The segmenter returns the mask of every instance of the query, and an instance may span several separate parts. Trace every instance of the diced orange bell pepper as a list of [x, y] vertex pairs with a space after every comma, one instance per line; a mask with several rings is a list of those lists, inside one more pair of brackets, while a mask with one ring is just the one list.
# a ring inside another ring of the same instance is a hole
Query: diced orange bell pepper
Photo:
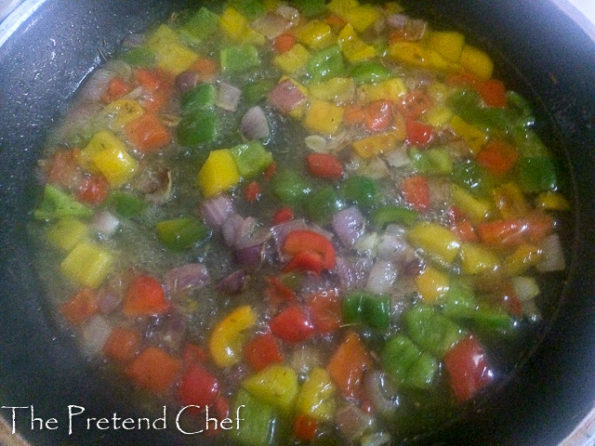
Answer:
[[353, 332], [349, 332], [342, 343], [333, 354], [327, 367], [329, 374], [343, 395], [349, 397], [357, 397], [360, 393], [364, 372], [371, 367], [372, 363], [371, 359], [365, 347], [357, 334]]

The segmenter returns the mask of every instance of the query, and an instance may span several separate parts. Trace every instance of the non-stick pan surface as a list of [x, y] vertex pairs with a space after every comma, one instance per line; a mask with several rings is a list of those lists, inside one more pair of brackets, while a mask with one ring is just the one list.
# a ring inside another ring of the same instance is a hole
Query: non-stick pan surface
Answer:
[[[200, 2], [177, 0], [27, 0], [0, 28], [0, 406], [34, 406], [35, 417], [57, 418], [60, 424], [58, 431], [30, 429], [27, 410], [18, 409], [17, 426], [22, 435], [36, 445], [81, 444], [170, 445], [205, 440], [199, 436], [184, 437], [172, 429], [160, 431], [87, 430], [81, 425], [69, 436], [66, 416], [68, 405], [84, 406], [88, 416], [109, 416], [115, 412], [127, 416], [140, 415], [138, 407], [117, 387], [93, 370], [78, 353], [70, 336], [47, 317], [41, 285], [33, 267], [33, 256], [26, 229], [37, 192], [32, 171], [49, 127], [65, 112], [68, 101], [88, 73], [101, 62], [100, 51], [109, 55], [128, 32], [141, 31], [153, 23], [165, 20], [172, 11], [187, 7], [196, 7]], [[560, 155], [562, 169], [570, 171], [566, 191], [574, 197], [574, 228], [569, 241], [570, 271], [549, 292], [559, 296], [547, 312], [551, 323], [544, 328], [544, 337], [530, 358], [504, 386], [476, 407], [467, 408], [469, 413], [462, 419], [411, 442], [422, 444], [557, 444], [592, 407], [595, 400], [595, 144], [593, 128], [595, 73], [595, 45], [568, 19], [546, 1], [487, 0], [482, 2], [454, 0], [411, 1], [411, 9], [428, 18], [464, 30], [475, 43], [492, 52], [503, 69], [497, 74], [538, 105], [541, 137]], [[0, 415], [10, 420], [10, 409], [1, 409]]]

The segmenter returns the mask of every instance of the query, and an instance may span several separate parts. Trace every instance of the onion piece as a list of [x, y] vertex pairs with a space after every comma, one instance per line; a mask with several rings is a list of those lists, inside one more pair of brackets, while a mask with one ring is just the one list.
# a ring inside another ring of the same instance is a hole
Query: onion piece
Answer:
[[360, 237], [365, 233], [365, 221], [363, 216], [360, 212], [357, 207], [353, 206], [335, 213], [332, 219], [332, 227], [335, 233], [344, 246], [348, 248], [352, 248]]
[[95, 314], [82, 328], [81, 333], [82, 350], [89, 355], [95, 355], [101, 352], [111, 333], [112, 327], [104, 317]]
[[168, 271], [165, 275], [163, 287], [166, 295], [171, 297], [181, 292], [204, 287], [209, 283], [210, 279], [208, 271], [205, 265], [198, 263], [190, 263], [174, 268]]
[[270, 40], [274, 39], [283, 33], [291, 26], [291, 22], [287, 19], [275, 13], [268, 12], [268, 13], [252, 22], [251, 27], [256, 31], [266, 36]]
[[377, 412], [384, 416], [390, 416], [397, 408], [399, 404], [399, 400], [396, 391], [390, 384], [387, 378], [386, 373], [379, 370], [375, 370], [366, 374], [364, 381], [364, 388], [369, 399]]
[[359, 253], [364, 254], [370, 257], [375, 257], [376, 255], [377, 247], [380, 241], [380, 237], [376, 232], [366, 234], [358, 239], [354, 246], [354, 247]]
[[221, 226], [234, 211], [233, 203], [230, 197], [226, 195], [219, 195], [219, 196], [203, 201], [200, 206], [200, 212], [208, 226], [214, 229], [221, 227]]
[[243, 267], [247, 269], [254, 270], [259, 268], [262, 264], [264, 260], [264, 243], [258, 244], [238, 249], [234, 253], [234, 257], [237, 263]]
[[282, 113], [287, 114], [306, 101], [306, 97], [300, 90], [295, 83], [293, 83], [289, 78], [281, 82], [274, 87], [269, 94], [268, 97], [271, 103]]
[[116, 310], [122, 301], [123, 297], [122, 293], [117, 292], [108, 286], [99, 290], [97, 296], [97, 302], [99, 310], [102, 314], [109, 314]]
[[304, 140], [307, 147], [311, 150], [317, 153], [328, 153], [327, 147], [328, 143], [326, 139], [320, 135], [308, 135]]
[[335, 416], [335, 421], [339, 430], [348, 441], [353, 441], [359, 438], [374, 425], [374, 418], [356, 406], [352, 405], [348, 405], [338, 411]]
[[542, 251], [542, 260], [536, 265], [536, 269], [540, 272], [548, 272], [561, 271], [567, 268], [561, 241], [558, 234], [552, 234], [548, 236], [541, 242], [540, 247]]
[[392, 151], [385, 155], [385, 159], [390, 166], [397, 168], [403, 167], [411, 164], [411, 160], [409, 157], [407, 152], [404, 147], [402, 148], [398, 148]]
[[91, 77], [85, 82], [80, 92], [78, 97], [80, 101], [99, 102], [110, 81], [115, 75], [113, 72], [104, 68], [102, 68], [95, 71]]
[[240, 89], [230, 84], [224, 82], [220, 82], [219, 86], [217, 98], [216, 105], [221, 108], [228, 111], [236, 111], [239, 103], [242, 92]]
[[157, 343], [171, 351], [178, 351], [185, 337], [187, 326], [184, 316], [178, 313], [172, 313], [166, 320], [157, 334]]
[[298, 347], [293, 351], [289, 359], [289, 366], [299, 374], [306, 375], [315, 367], [320, 367], [324, 362], [321, 354], [320, 349], [310, 344], [305, 344]]
[[235, 271], [224, 278], [217, 284], [217, 290], [224, 294], [231, 295], [238, 294], [245, 290], [248, 282], [249, 276], [245, 271], [240, 269], [240, 270]]
[[531, 277], [521, 276], [511, 278], [511, 282], [516, 295], [522, 302], [530, 300], [534, 298], [540, 294], [540, 290], [539, 286], [534, 278]]
[[366, 289], [376, 294], [383, 294], [388, 292], [393, 285], [397, 277], [397, 269], [395, 263], [380, 260], [375, 263], [370, 271], [367, 281]]
[[251, 140], [265, 139], [269, 137], [270, 131], [267, 119], [263, 110], [260, 106], [254, 106], [245, 113], [241, 120], [239, 128], [240, 132], [246, 139]]
[[103, 210], [96, 214], [93, 219], [91, 224], [94, 229], [103, 236], [109, 238], [115, 233], [119, 226], [120, 222], [118, 218], [108, 211]]
[[282, 4], [277, 7], [276, 12], [279, 15], [290, 22], [290, 27], [295, 25], [299, 22], [300, 18], [300, 13], [296, 8], [289, 6], [285, 4]]

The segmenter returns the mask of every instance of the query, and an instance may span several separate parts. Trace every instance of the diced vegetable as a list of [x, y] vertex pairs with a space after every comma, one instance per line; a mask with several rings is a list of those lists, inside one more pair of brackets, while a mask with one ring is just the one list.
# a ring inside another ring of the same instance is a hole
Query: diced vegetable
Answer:
[[390, 321], [390, 298], [387, 296], [377, 295], [373, 295], [361, 292], [355, 292], [347, 295], [343, 301], [343, 317], [346, 323], [360, 323], [376, 329], [386, 329]]
[[438, 371], [438, 361], [429, 354], [420, 350], [409, 338], [403, 335], [397, 335], [387, 341], [382, 352], [382, 362], [385, 369], [401, 383], [406, 386], [421, 389], [429, 387], [433, 382]]
[[311, 219], [319, 223], [324, 223], [330, 220], [337, 211], [341, 210], [344, 206], [344, 202], [333, 187], [327, 186], [310, 196], [306, 203], [305, 208], [308, 215]]
[[399, 206], [385, 206], [375, 211], [372, 215], [372, 220], [376, 226], [382, 228], [390, 223], [395, 223], [410, 226], [414, 224], [418, 217], [418, 213], [414, 210]]
[[210, 234], [209, 229], [203, 224], [191, 218], [177, 218], [179, 219], [166, 220], [157, 222], [156, 229], [159, 240], [167, 247], [172, 250], [181, 251], [189, 249], [198, 243], [205, 240]]
[[232, 46], [221, 50], [220, 57], [220, 61], [221, 67], [224, 72], [240, 72], [245, 71], [260, 65], [260, 59], [257, 48], [252, 45], [242, 45], [240, 46]]
[[239, 445], [246, 446], [270, 446], [274, 445], [279, 434], [279, 421], [272, 406], [258, 399], [245, 390], [240, 389], [237, 394], [234, 406], [234, 410], [240, 410], [240, 415], [243, 420], [239, 425], [239, 429], [232, 429], [229, 434]]
[[315, 19], [307, 22], [296, 29], [295, 32], [297, 39], [312, 49], [317, 50], [325, 48], [334, 43], [333, 35], [329, 25], [319, 20]]
[[215, 104], [217, 93], [214, 85], [210, 84], [200, 84], [195, 87], [183, 95], [181, 104], [183, 113], [186, 114], [191, 114], [206, 109], [212, 109]]
[[201, 7], [197, 12], [190, 17], [187, 22], [183, 25], [182, 30], [190, 35], [191, 37], [200, 41], [205, 39], [211, 35], [217, 30], [219, 23], [219, 16], [205, 7]]
[[486, 355], [483, 349], [476, 339], [472, 337], [467, 337], [456, 344], [444, 357], [445, 366], [449, 376], [451, 386], [456, 398], [460, 401], [465, 401], [471, 398], [481, 389], [490, 383], [494, 377], [493, 373], [487, 361]]
[[465, 188], [476, 197], [486, 197], [493, 188], [491, 179], [485, 169], [472, 160], [464, 161], [455, 163], [453, 167], [453, 171], [451, 176], [454, 182], [460, 186]]
[[409, 335], [414, 342], [424, 350], [441, 359], [457, 342], [464, 337], [464, 331], [450, 320], [440, 314], [432, 307], [425, 305], [417, 305], [404, 314], [404, 321]]
[[557, 176], [555, 164], [551, 158], [545, 157], [524, 157], [519, 159], [517, 166], [519, 178], [519, 183], [523, 191], [527, 193], [533, 193], [557, 189]]
[[234, 157], [231, 151], [226, 149], [212, 151], [198, 173], [197, 179], [198, 185], [203, 195], [207, 198], [211, 197], [229, 189], [235, 185], [240, 181], [240, 174]]
[[128, 218], [138, 215], [146, 209], [147, 204], [144, 200], [129, 193], [121, 191], [113, 191], [108, 198], [108, 206], [113, 207], [117, 214], [123, 217]]
[[219, 21], [219, 26], [223, 31], [231, 40], [248, 44], [252, 44], [261, 45], [265, 43], [265, 37], [261, 34], [253, 30], [249, 25], [248, 20], [233, 7], [228, 7], [224, 9]]
[[344, 109], [332, 103], [315, 99], [311, 102], [306, 114], [304, 121], [304, 126], [312, 131], [324, 134], [333, 134], [337, 132], [342, 122], [343, 118]]
[[372, 46], [367, 44], [362, 40], [359, 37], [351, 24], [347, 24], [340, 32], [338, 38], [339, 45], [347, 60], [351, 63], [355, 63], [370, 59], [376, 55], [376, 49]]
[[264, 334], [258, 336], [247, 343], [244, 349], [244, 356], [249, 364], [255, 371], [259, 371], [265, 368], [272, 363], [280, 363], [284, 360], [282, 354], [272, 334]]
[[226, 316], [223, 320], [218, 323], [213, 330], [209, 342], [209, 349], [214, 362], [219, 367], [228, 367], [234, 365], [240, 361], [245, 338], [244, 331], [252, 327], [256, 322], [256, 314], [250, 306], [246, 305], [237, 308]]
[[130, 361], [134, 358], [141, 343], [140, 335], [136, 331], [121, 327], [115, 327], [112, 331], [108, 339], [103, 348], [103, 351], [108, 358], [124, 363]]
[[448, 292], [449, 288], [449, 279], [447, 275], [435, 268], [430, 266], [425, 269], [416, 279], [416, 285], [425, 303], [432, 304], [436, 302]]
[[156, 393], [164, 393], [173, 385], [181, 370], [182, 366], [182, 362], [159, 348], [153, 347], [148, 347], [126, 367], [125, 372], [137, 385]]
[[465, 45], [460, 55], [460, 62], [463, 67], [476, 75], [482, 80], [486, 80], [491, 77], [493, 70], [493, 63], [490, 57], [484, 52], [470, 45]]
[[289, 367], [273, 364], [262, 370], [256, 374], [249, 377], [242, 382], [242, 387], [258, 399], [266, 403], [278, 408], [284, 413], [288, 413], [293, 409], [299, 390], [297, 375], [293, 369]]
[[351, 176], [343, 184], [342, 192], [346, 199], [352, 201], [361, 209], [366, 209], [370, 208], [375, 204], [378, 197], [378, 187], [375, 181], [369, 177], [359, 176]]
[[74, 296], [60, 306], [60, 311], [70, 324], [75, 325], [79, 325], [86, 321], [99, 311], [95, 293], [91, 290], [87, 288], [83, 288], [77, 292]]
[[460, 33], [452, 31], [433, 31], [430, 35], [428, 42], [429, 46], [450, 62], [458, 62], [461, 56], [465, 40], [464, 36]]
[[133, 66], [149, 67], [153, 67], [156, 62], [156, 58], [155, 53], [147, 48], [141, 47], [137, 47], [135, 48], [131, 48], [119, 54], [119, 57], [127, 63]]
[[295, 44], [289, 49], [276, 56], [273, 61], [274, 64], [287, 74], [293, 74], [303, 69], [307, 64], [311, 56], [307, 49], [300, 44]]
[[217, 138], [219, 129], [219, 119], [213, 110], [199, 110], [184, 116], [178, 125], [176, 132], [177, 139], [180, 144], [184, 146], [191, 146], [199, 144], [212, 142]]
[[124, 313], [133, 316], [161, 314], [167, 312], [170, 308], [171, 304], [166, 298], [161, 284], [154, 278], [150, 276], [142, 275], [134, 278], [127, 289], [123, 310]]
[[229, 150], [234, 158], [240, 175], [245, 178], [249, 178], [258, 174], [268, 167], [273, 161], [273, 157], [271, 153], [265, 150], [261, 143], [256, 141], [246, 143], [236, 146]]
[[389, 131], [384, 133], [375, 134], [353, 142], [352, 145], [355, 152], [362, 158], [366, 159], [371, 157], [389, 152], [397, 148], [398, 143], [404, 139], [397, 131]]
[[469, 124], [459, 117], [459, 116], [454, 115], [450, 121], [450, 126], [455, 132], [458, 135], [465, 140], [474, 153], [478, 153], [487, 141], [489, 136], [486, 133], [474, 126]]
[[285, 309], [271, 320], [270, 325], [272, 333], [286, 342], [293, 343], [301, 342], [311, 337], [315, 331], [312, 323], [301, 308], [297, 305], [291, 305]]
[[289, 170], [283, 170], [276, 175], [272, 183], [273, 192], [282, 202], [293, 206], [302, 204], [305, 199], [311, 194], [312, 190], [311, 186], [299, 175], [295, 171]]
[[451, 197], [454, 205], [458, 207], [462, 212], [470, 218], [473, 223], [477, 224], [485, 220], [490, 216], [492, 209], [491, 203], [484, 199], [474, 197], [471, 193], [459, 186], [452, 184], [450, 188]]
[[413, 245], [422, 249], [439, 260], [448, 264], [452, 263], [456, 257], [460, 249], [461, 245], [458, 239], [447, 229], [435, 223], [419, 223], [412, 228], [407, 234], [409, 239]]
[[69, 251], [74, 248], [77, 244], [87, 236], [89, 232], [88, 226], [76, 218], [68, 217], [64, 217], [47, 230], [47, 239], [54, 245], [65, 251]]
[[334, 395], [335, 389], [330, 376], [327, 370], [320, 368], [314, 368], [302, 386], [296, 402], [296, 410], [301, 413], [320, 421], [330, 421], [334, 413], [335, 409]]
[[326, 79], [343, 75], [345, 70], [344, 62], [338, 45], [333, 45], [313, 55], [310, 59], [307, 65], [307, 70], [308, 74], [314, 81], [319, 82]]
[[83, 286], [91, 288], [97, 288], [110, 273], [112, 271], [115, 261], [113, 255], [96, 244], [83, 240], [78, 243], [70, 252], [60, 265], [61, 272], [70, 279]]
[[148, 153], [154, 152], [166, 145], [171, 141], [171, 135], [169, 131], [155, 115], [147, 113], [133, 121], [125, 125], [125, 131], [128, 138], [134, 147], [143, 152]]
[[344, 396], [353, 397], [359, 395], [361, 387], [364, 372], [371, 366], [371, 359], [368, 354], [358, 335], [353, 332], [349, 332], [346, 336], [341, 344], [332, 356], [328, 364], [327, 369], [335, 384]]
[[470, 275], [486, 273], [495, 271], [500, 268], [500, 262], [497, 256], [487, 248], [479, 244], [469, 243], [462, 243], [460, 251], [461, 265], [463, 274], [470, 274]]
[[41, 220], [51, 220], [64, 217], [82, 217], [80, 218], [90, 217], [93, 213], [91, 209], [76, 200], [55, 186], [48, 184], [44, 188], [42, 201], [33, 214], [36, 219]]

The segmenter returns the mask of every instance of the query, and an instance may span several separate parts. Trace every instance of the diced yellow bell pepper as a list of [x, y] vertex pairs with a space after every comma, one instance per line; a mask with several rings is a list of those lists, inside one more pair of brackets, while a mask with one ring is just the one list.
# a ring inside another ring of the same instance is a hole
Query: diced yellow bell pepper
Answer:
[[350, 10], [359, 6], [359, 2], [356, 0], [332, 0], [327, 4], [327, 8], [333, 13], [342, 17], [346, 15]]
[[386, 100], [396, 102], [404, 95], [407, 93], [407, 89], [402, 79], [400, 78], [393, 78], [374, 84], [366, 84], [359, 87], [358, 92], [369, 102], [380, 100]]
[[47, 236], [48, 240], [55, 246], [65, 251], [69, 251], [74, 248], [75, 245], [85, 238], [89, 232], [88, 226], [76, 218], [68, 217], [64, 217], [51, 227], [48, 229]]
[[276, 56], [273, 61], [274, 65], [281, 69], [284, 73], [292, 74], [297, 72], [305, 67], [311, 56], [305, 47], [298, 43], [293, 46], [290, 50]]
[[87, 145], [80, 153], [78, 159], [79, 164], [85, 169], [97, 174], [97, 170], [93, 163], [93, 157], [104, 150], [111, 149], [126, 150], [124, 143], [113, 133], [110, 131], [103, 130], [95, 133]]
[[248, 44], [263, 45], [266, 40], [264, 36], [251, 28], [247, 19], [234, 8], [232, 7], [226, 7], [220, 18], [219, 25], [223, 31], [231, 40]]
[[423, 114], [422, 120], [430, 124], [435, 127], [440, 127], [448, 123], [451, 119], [453, 115], [452, 111], [450, 108], [443, 105], [434, 105], [428, 110]]
[[367, 159], [380, 154], [387, 153], [397, 148], [398, 144], [403, 141], [403, 136], [398, 132], [390, 131], [388, 132], [375, 134], [353, 142], [352, 145], [355, 152], [363, 159]]
[[538, 265], [542, 258], [542, 252], [540, 248], [536, 246], [527, 243], [523, 243], [516, 248], [515, 251], [506, 258], [503, 266], [505, 274], [512, 276], [520, 275], [532, 266]]
[[367, 44], [359, 38], [351, 23], [348, 23], [341, 31], [338, 37], [338, 43], [343, 53], [349, 62], [355, 63], [369, 59], [377, 55], [376, 49], [374, 47]]
[[461, 70], [460, 65], [447, 60], [437, 52], [424, 46], [422, 42], [396, 41], [389, 46], [388, 54], [395, 60], [412, 66], [426, 68], [433, 68], [437, 70], [449, 72], [456, 72]]
[[242, 357], [242, 350], [246, 339], [244, 331], [255, 325], [257, 319], [256, 314], [250, 306], [246, 305], [237, 308], [229, 314], [214, 327], [209, 342], [209, 350], [215, 364], [219, 367], [229, 367], [239, 362]]
[[177, 75], [186, 70], [198, 59], [198, 55], [188, 47], [179, 42], [176, 32], [166, 25], [161, 25], [149, 38], [146, 46], [155, 52], [158, 67], [171, 72]]
[[428, 42], [429, 47], [437, 52], [448, 61], [457, 63], [459, 61], [464, 44], [464, 35], [460, 33], [452, 31], [431, 31]]
[[431, 304], [435, 303], [449, 291], [449, 279], [446, 274], [433, 267], [429, 266], [421, 274], [416, 277], [416, 283], [418, 290], [422, 297], [425, 303]]
[[198, 185], [204, 197], [208, 198], [229, 189], [239, 182], [241, 178], [235, 161], [233, 155], [229, 149], [212, 150], [198, 173], [197, 180]]
[[408, 231], [407, 237], [414, 246], [422, 249], [428, 254], [433, 256], [439, 261], [447, 264], [451, 264], [457, 256], [461, 246], [460, 240], [448, 229], [436, 223], [423, 222], [416, 225]]
[[549, 191], [539, 194], [536, 200], [536, 206], [543, 209], [548, 210], [561, 211], [565, 211], [570, 209], [570, 205], [564, 196], [559, 193]]
[[297, 399], [296, 406], [297, 412], [303, 414], [320, 421], [330, 421], [334, 415], [335, 409], [335, 402], [333, 397], [335, 392], [335, 387], [327, 370], [317, 367], [312, 370], [303, 385]]
[[329, 25], [319, 20], [311, 20], [295, 29], [295, 35], [298, 40], [312, 49], [317, 50], [322, 49], [332, 44], [335, 40], [331, 29]]
[[487, 80], [491, 78], [493, 70], [493, 63], [490, 57], [484, 52], [470, 45], [465, 45], [462, 50], [460, 57], [460, 64], [467, 70], [475, 74], [482, 80]]
[[111, 187], [118, 187], [130, 181], [136, 172], [138, 166], [138, 162], [134, 158], [129, 155], [127, 151], [114, 147], [102, 151], [96, 154], [93, 158], [93, 164], [103, 175], [107, 180]]
[[492, 212], [492, 206], [487, 200], [473, 197], [469, 192], [457, 185], [452, 184], [450, 190], [452, 202], [456, 206], [466, 215], [471, 219], [472, 223], [477, 224], [489, 218]]
[[145, 113], [144, 109], [138, 102], [133, 100], [120, 99], [108, 104], [105, 108], [105, 110], [113, 120], [113, 124], [112, 127], [117, 130], [140, 117]]
[[351, 102], [355, 97], [355, 83], [353, 78], [342, 78], [336, 77], [322, 82], [318, 84], [313, 84], [309, 85], [309, 92], [312, 97], [323, 101], [331, 101], [337, 103], [342, 103]]
[[114, 262], [114, 258], [112, 254], [92, 242], [82, 240], [76, 245], [62, 262], [60, 266], [61, 272], [67, 277], [75, 282], [79, 285], [91, 288], [97, 288], [104, 280], [113, 269]]
[[376, 8], [371, 5], [360, 5], [362, 6], [357, 6], [346, 11], [343, 15], [339, 14], [346, 22], [351, 23], [356, 30], [361, 33], [365, 31], [380, 18], [380, 14]]
[[502, 217], [507, 219], [520, 217], [526, 215], [530, 209], [525, 197], [519, 186], [515, 182], [510, 182], [494, 188], [493, 197], [496, 208], [499, 210]]
[[258, 399], [280, 409], [287, 414], [292, 410], [299, 390], [297, 374], [292, 368], [285, 366], [274, 364], [249, 377], [242, 382], [242, 387]]
[[453, 91], [453, 88], [448, 86], [442, 82], [432, 82], [427, 88], [426, 91], [432, 98], [437, 104], [444, 104]]
[[454, 115], [450, 121], [450, 126], [455, 132], [459, 136], [464, 139], [475, 154], [477, 154], [486, 143], [488, 140], [488, 135], [479, 129], [469, 124], [459, 117], [460, 116]]
[[487, 248], [485, 246], [473, 243], [465, 243], [461, 246], [460, 253], [462, 272], [464, 274], [474, 275], [496, 271], [500, 266], [500, 260], [494, 253]]
[[342, 123], [343, 119], [344, 108], [329, 102], [315, 99], [312, 100], [308, 109], [303, 123], [306, 128], [311, 131], [331, 135], [337, 132]]

